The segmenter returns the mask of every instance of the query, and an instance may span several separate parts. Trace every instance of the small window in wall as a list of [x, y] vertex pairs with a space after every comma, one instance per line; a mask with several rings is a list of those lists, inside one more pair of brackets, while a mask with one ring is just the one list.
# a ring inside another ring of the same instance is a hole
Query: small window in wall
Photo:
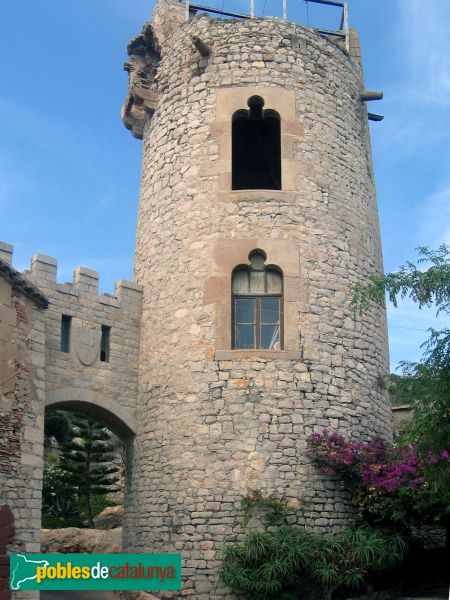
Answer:
[[248, 101], [249, 110], [240, 110], [234, 113], [232, 121], [232, 190], [253, 189], [270, 189], [281, 190], [281, 127], [279, 114], [272, 110], [263, 110], [264, 100], [258, 96], [252, 96]]
[[110, 358], [110, 335], [111, 327], [102, 325], [101, 328], [101, 337], [100, 360], [103, 362], [109, 362]]
[[278, 268], [271, 266], [265, 266], [266, 255], [260, 250], [254, 250], [249, 255], [250, 265], [237, 267], [233, 272], [232, 281], [232, 343], [234, 349], [256, 349], [279, 350], [283, 348], [283, 333], [282, 329], [283, 315], [283, 277], [281, 272]]
[[66, 353], [70, 352], [70, 336], [72, 316], [62, 315], [61, 320], [61, 328], [60, 347], [60, 351]]

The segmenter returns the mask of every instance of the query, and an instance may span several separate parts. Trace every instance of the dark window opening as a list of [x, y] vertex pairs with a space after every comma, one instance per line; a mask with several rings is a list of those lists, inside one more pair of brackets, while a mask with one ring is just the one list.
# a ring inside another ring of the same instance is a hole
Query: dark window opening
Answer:
[[66, 353], [70, 352], [70, 335], [72, 316], [62, 315], [61, 322], [61, 330], [60, 347], [60, 351]]
[[101, 325], [101, 337], [100, 360], [103, 362], [109, 362], [110, 358], [110, 332], [111, 328], [109, 326], [105, 326]]
[[232, 190], [251, 189], [270, 189], [281, 190], [281, 126], [279, 114], [272, 110], [263, 110], [264, 100], [257, 96], [253, 96], [248, 101], [249, 110], [239, 110], [233, 115], [232, 126]]
[[256, 349], [279, 350], [283, 348], [283, 278], [281, 272], [275, 267], [265, 266], [266, 255], [261, 251], [257, 250], [249, 254], [250, 265], [237, 267], [233, 272], [232, 281], [232, 348], [237, 349]]

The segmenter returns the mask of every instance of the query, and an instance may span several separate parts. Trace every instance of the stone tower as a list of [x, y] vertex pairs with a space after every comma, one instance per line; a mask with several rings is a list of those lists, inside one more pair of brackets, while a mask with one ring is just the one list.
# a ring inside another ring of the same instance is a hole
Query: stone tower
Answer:
[[304, 453], [308, 435], [326, 428], [364, 439], [378, 433], [390, 435], [390, 408], [378, 380], [388, 371], [385, 312], [377, 308], [357, 319], [349, 307], [352, 286], [383, 267], [363, 82], [356, 32], [350, 32], [350, 53], [337, 40], [283, 19], [212, 19], [204, 14], [185, 16], [185, 5], [173, 0], [159, 0], [152, 19], [129, 45], [129, 93], [123, 109], [123, 122], [143, 143], [143, 164], [135, 259], [135, 280], [144, 288], [139, 373], [139, 411], [126, 528], [126, 550], [140, 552], [183, 552], [184, 586], [197, 600], [220, 598], [227, 594], [218, 581], [219, 548], [242, 532], [235, 514], [242, 496], [255, 489], [306, 506], [292, 517], [314, 529], [328, 532], [344, 524], [349, 515], [348, 498], [311, 468]]

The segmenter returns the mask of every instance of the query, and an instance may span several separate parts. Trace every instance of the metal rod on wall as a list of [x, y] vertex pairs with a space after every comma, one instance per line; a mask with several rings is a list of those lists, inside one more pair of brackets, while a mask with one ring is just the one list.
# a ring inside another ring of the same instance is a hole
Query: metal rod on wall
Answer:
[[287, 17], [287, 0], [283, 0], [283, 18], [286, 19]]
[[349, 30], [348, 9], [348, 5], [347, 0], [344, 1], [343, 12], [344, 29], [345, 35], [345, 42], [347, 53], [351, 52], [350, 51], [349, 36]]
[[189, 21], [189, 0], [186, 0], [185, 4], [186, 6], [186, 21]]
[[250, 14], [251, 18], [254, 18], [254, 0], [251, 0], [250, 3]]

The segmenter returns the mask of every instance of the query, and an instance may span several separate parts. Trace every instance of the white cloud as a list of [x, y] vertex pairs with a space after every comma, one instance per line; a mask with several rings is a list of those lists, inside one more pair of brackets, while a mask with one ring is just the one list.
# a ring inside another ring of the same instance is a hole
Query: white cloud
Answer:
[[407, 69], [407, 82], [408, 88], [402, 91], [412, 99], [418, 98], [423, 102], [445, 106], [450, 105], [450, 38], [448, 30], [450, 19], [450, 3], [440, 0], [397, 0], [397, 6], [399, 17], [399, 25], [402, 57]]
[[448, 142], [450, 133], [447, 125], [448, 109], [450, 105], [450, 36], [448, 30], [450, 19], [450, 3], [438, 0], [396, 0], [396, 18], [393, 24], [395, 32], [391, 39], [393, 56], [392, 62], [395, 66], [396, 78], [386, 82], [383, 109], [386, 118], [383, 124], [384, 139], [390, 140], [388, 144], [397, 146], [403, 156], [411, 156], [427, 147], [445, 146]]
[[441, 190], [433, 194], [425, 200], [415, 212], [415, 219], [418, 229], [417, 239], [424, 240], [420, 243], [426, 244], [433, 248], [436, 248], [443, 243], [450, 245], [450, 184], [446, 187], [444, 186]]

